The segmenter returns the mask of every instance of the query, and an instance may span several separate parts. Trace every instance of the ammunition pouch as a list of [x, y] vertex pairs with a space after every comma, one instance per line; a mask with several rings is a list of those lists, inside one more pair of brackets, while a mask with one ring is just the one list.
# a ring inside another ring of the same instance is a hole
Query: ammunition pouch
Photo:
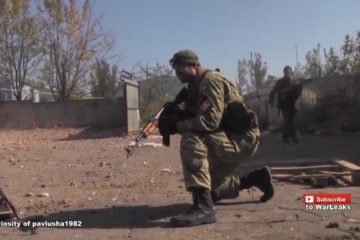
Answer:
[[227, 132], [230, 132], [239, 134], [243, 134], [247, 132], [249, 130], [258, 127], [258, 122], [256, 114], [251, 110], [246, 107], [244, 103], [235, 101], [228, 104], [226, 105], [224, 110], [223, 117], [220, 124], [220, 128]]

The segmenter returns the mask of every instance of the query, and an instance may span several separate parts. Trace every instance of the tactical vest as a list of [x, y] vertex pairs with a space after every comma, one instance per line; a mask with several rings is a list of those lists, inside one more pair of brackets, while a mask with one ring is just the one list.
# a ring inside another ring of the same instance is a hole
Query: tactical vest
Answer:
[[[243, 99], [228, 99], [227, 100], [225, 96], [224, 110], [222, 118], [220, 124], [219, 128], [224, 131], [239, 134], [243, 134], [252, 129], [258, 127], [258, 122], [257, 117], [255, 112], [248, 108], [242, 100]], [[208, 70], [201, 75], [200, 82], [209, 72], [213, 72], [210, 70]], [[236, 91], [238, 91], [235, 85], [234, 85], [226, 79], [230, 84], [232, 88], [236, 88]]]

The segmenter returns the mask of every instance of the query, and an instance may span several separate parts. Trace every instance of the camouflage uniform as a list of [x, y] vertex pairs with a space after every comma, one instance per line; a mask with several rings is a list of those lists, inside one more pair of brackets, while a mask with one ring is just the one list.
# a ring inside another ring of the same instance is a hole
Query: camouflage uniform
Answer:
[[219, 72], [207, 70], [202, 68], [198, 73], [195, 81], [188, 84], [189, 94], [189, 98], [186, 104], [186, 114], [196, 116], [177, 123], [177, 129], [182, 136], [180, 148], [180, 152], [183, 166], [183, 171], [186, 188], [188, 189], [201, 187], [211, 189], [221, 195], [222, 198], [233, 198], [238, 196], [240, 185], [240, 177], [232, 173], [239, 164], [241, 160], [254, 154], [259, 144], [259, 128], [255, 126], [242, 134], [236, 133], [226, 132], [220, 127], [222, 120], [223, 114], [228, 104], [236, 101], [244, 106], [243, 99], [236, 87]]
[[[274, 190], [271, 180], [270, 170], [266, 168], [258, 169], [243, 177], [236, 175], [234, 171], [242, 159], [253, 155], [258, 148], [260, 135], [255, 115], [247, 109], [237, 88], [219, 72], [201, 68], [199, 60], [196, 54], [190, 50], [183, 50], [176, 53], [170, 61], [179, 79], [184, 83], [188, 83], [186, 94], [182, 94], [183, 89], [178, 95], [173, 102], [169, 102], [164, 105], [164, 110], [158, 121], [159, 130], [163, 138], [176, 133], [182, 134], [180, 150], [186, 189], [192, 193], [193, 205], [185, 213], [172, 217], [169, 221], [175, 226], [192, 226], [216, 222], [216, 210], [213, 203], [224, 198], [234, 198], [238, 196], [240, 190], [254, 186], [258, 187], [264, 194], [260, 199], [264, 203], [273, 197]], [[185, 110], [180, 112], [176, 110], [180, 101], [185, 101]]]

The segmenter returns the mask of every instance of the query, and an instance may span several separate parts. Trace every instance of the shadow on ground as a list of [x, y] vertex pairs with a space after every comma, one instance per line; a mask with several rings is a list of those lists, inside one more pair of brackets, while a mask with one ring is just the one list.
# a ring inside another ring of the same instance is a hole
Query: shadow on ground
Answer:
[[[169, 223], [168, 218], [185, 212], [191, 205], [183, 203], [184, 204], [175, 204], [160, 206], [139, 205], [137, 206], [118, 206], [110, 208], [94, 209], [84, 209], [69, 211], [63, 211], [52, 213], [48, 215], [39, 215], [29, 216], [22, 222], [31, 221], [35, 224], [35, 228], [27, 227], [21, 227], [20, 230], [26, 232], [31, 232], [35, 235], [37, 228], [45, 227], [64, 228], [69, 228], [74, 229], [81, 228], [102, 229], [125, 228], [155, 228], [160, 227], [164, 228], [171, 227]], [[250, 204], [259, 203], [259, 201], [245, 201], [241, 202], [235, 201], [237, 202], [220, 202], [216, 204], [224, 206], [229, 205]], [[70, 221], [74, 222], [81, 223], [81, 226], [65, 226], [63, 227], [40, 225], [45, 223], [52, 224], [59, 223], [70, 224]]]
[[359, 162], [360, 150], [358, 147], [360, 143], [360, 137], [354, 136], [337, 136], [331, 135], [319, 136], [308, 134], [299, 135], [300, 143], [283, 143], [280, 135], [266, 134], [261, 135], [261, 143], [258, 151], [253, 158], [256, 160], [261, 160], [269, 162], [274, 161], [305, 161], [326, 162], [337, 159], [343, 159], [354, 162]]
[[76, 134], [69, 134], [67, 138], [59, 139], [59, 141], [76, 140], [96, 139], [110, 138], [115, 137], [126, 137], [127, 135], [126, 131], [124, 129], [116, 128], [111, 128], [107, 129], [101, 128], [87, 128]]
[[170, 227], [167, 218], [182, 213], [187, 210], [190, 206], [189, 204], [171, 204], [173, 205], [157, 206], [142, 205], [136, 206], [118, 206], [110, 208], [94, 209], [85, 209], [69, 211], [61, 211], [42, 216], [37, 215], [35, 216], [30, 216], [22, 221], [31, 221], [35, 224], [35, 228], [29, 228], [23, 227], [19, 230], [33, 232], [36, 228], [45, 227], [51, 227], [58, 228], [55, 226], [39, 226], [37, 223], [41, 224], [46, 223], [53, 224], [57, 223], [70, 224], [70, 221], [74, 222], [81, 223], [81, 226], [71, 226], [58, 227], [59, 229], [66, 228], [76, 229], [77, 228], [94, 228], [101, 229], [124, 228], [145, 228], [166, 227]]

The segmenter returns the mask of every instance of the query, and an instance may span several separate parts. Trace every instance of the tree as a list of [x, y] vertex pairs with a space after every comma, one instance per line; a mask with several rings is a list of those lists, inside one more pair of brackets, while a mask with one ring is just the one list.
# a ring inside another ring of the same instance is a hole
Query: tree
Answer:
[[98, 97], [111, 98], [116, 94], [118, 78], [118, 66], [115, 64], [111, 67], [109, 63], [108, 63], [104, 60], [97, 60], [95, 64], [93, 66], [93, 71], [90, 75], [90, 79], [91, 89], [92, 96]]
[[306, 73], [305, 75], [305, 73], [306, 71], [304, 66], [298, 62], [294, 68], [293, 74], [295, 75], [293, 77], [296, 79], [300, 79], [305, 78]]
[[271, 87], [274, 85], [277, 80], [278, 79], [274, 76], [269, 74], [267, 77], [267, 79], [264, 83], [264, 87], [266, 88]]
[[103, 32], [101, 26], [101, 18], [93, 16], [92, 8], [89, 0], [85, 0], [80, 10], [76, 0], [44, 0], [41, 8], [44, 31], [44, 40], [46, 43], [46, 59], [43, 71], [49, 84], [55, 98], [60, 101], [65, 101], [70, 98], [73, 91], [77, 86], [86, 80], [86, 75], [89, 70], [96, 59], [103, 59], [112, 48], [114, 44], [114, 38], [110, 35]]
[[349, 35], [346, 35], [345, 38], [344, 44], [341, 48], [342, 54], [342, 58], [340, 66], [340, 69], [341, 73], [360, 73], [360, 32], [357, 32], [356, 37], [354, 38]]
[[305, 72], [306, 76], [311, 78], [316, 77], [321, 77], [323, 72], [322, 61], [320, 54], [321, 50], [321, 46], [319, 43], [316, 48], [313, 49], [306, 54], [306, 59]]
[[241, 59], [243, 60], [238, 60], [237, 69], [238, 76], [236, 84], [238, 89], [242, 92], [249, 91], [249, 87], [248, 72], [248, 63], [246, 59]]
[[339, 74], [340, 60], [339, 56], [336, 53], [334, 48], [332, 47], [331, 47], [328, 52], [325, 48], [324, 51], [325, 64], [324, 66], [325, 76], [334, 75]]
[[257, 90], [265, 86], [265, 77], [267, 73], [267, 63], [262, 60], [262, 58], [261, 54], [257, 53], [254, 53], [254, 59], [252, 58], [252, 54], [250, 58], [251, 69], [251, 73], [255, 90]]
[[262, 60], [261, 54], [257, 53], [250, 53], [250, 59], [243, 59], [238, 61], [238, 80], [237, 85], [239, 89], [243, 91], [246, 90], [247, 93], [251, 92], [251, 87], [255, 91], [260, 88], [264, 87], [265, 85], [267, 70], [267, 63]]
[[17, 101], [22, 99], [22, 91], [24, 84], [28, 81], [30, 73], [38, 66], [40, 52], [39, 41], [39, 32], [37, 19], [37, 15], [31, 15], [30, 10], [29, 0], [0, 0], [0, 70], [0, 76], [5, 79], [9, 79]]
[[332, 46], [328, 50], [324, 48], [323, 51], [323, 59], [321, 53], [321, 45], [318, 43], [317, 47], [310, 51], [306, 55], [306, 64], [304, 68], [303, 75], [305, 75], [301, 77], [307, 77], [311, 78], [316, 77], [321, 77], [333, 75], [341, 74], [341, 72], [345, 72], [345, 69], [341, 70], [343, 66], [343, 68], [348, 68], [343, 64], [348, 61], [341, 60]]
[[153, 113], [159, 111], [164, 102], [173, 98], [174, 96], [170, 95], [167, 91], [171, 88], [177, 88], [171, 84], [177, 84], [177, 81], [171, 81], [175, 78], [172, 75], [172, 70], [165, 66], [158, 64], [152, 67], [140, 65], [139, 63], [133, 70], [133, 75], [136, 79], [140, 81], [140, 115], [143, 120], [149, 119]]

